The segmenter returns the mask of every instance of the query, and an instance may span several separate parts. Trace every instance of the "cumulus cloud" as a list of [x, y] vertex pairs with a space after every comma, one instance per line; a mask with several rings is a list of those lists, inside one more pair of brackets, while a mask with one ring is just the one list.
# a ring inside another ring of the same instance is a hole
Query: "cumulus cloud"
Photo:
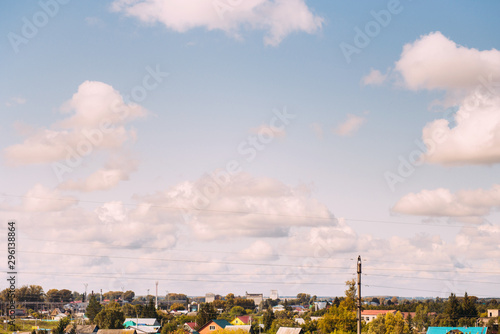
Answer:
[[385, 82], [387, 78], [387, 74], [382, 74], [379, 70], [371, 69], [370, 73], [364, 77], [362, 79], [362, 83], [365, 85], [380, 85]]
[[36, 184], [34, 187], [27, 191], [23, 198], [22, 211], [35, 212], [63, 211], [66, 209], [78, 203], [78, 200], [73, 197], [68, 196], [64, 196], [57, 190], [52, 190], [45, 187], [40, 184]]
[[[399, 60], [395, 64], [395, 73], [400, 74], [402, 87], [412, 90], [439, 90], [445, 93], [444, 101], [435, 103], [456, 110], [456, 112], [428, 123], [423, 129], [422, 138], [427, 150], [422, 157], [425, 162], [446, 165], [491, 164], [500, 163], [500, 51], [495, 49], [487, 50], [480, 50], [459, 45], [439, 32], [433, 32], [405, 45]], [[380, 79], [375, 69], [363, 80], [368, 82]]]
[[446, 165], [485, 164], [492, 164], [500, 162], [500, 95], [485, 95], [474, 92], [464, 99], [458, 110], [453, 117], [454, 124], [446, 119], [439, 119], [429, 123], [423, 128], [422, 139], [428, 149], [423, 156], [425, 162]]
[[333, 131], [336, 134], [340, 136], [349, 136], [353, 134], [358, 131], [362, 124], [366, 122], [366, 118], [359, 116], [348, 114], [346, 120], [342, 123], [337, 126]]
[[471, 90], [478, 86], [480, 76], [485, 78], [491, 75], [500, 78], [500, 51], [495, 49], [482, 51], [458, 45], [437, 31], [423, 36], [413, 43], [405, 44], [400, 59], [396, 63], [395, 69], [401, 74], [406, 87], [412, 90], [426, 89], [431, 90], [435, 89], [448, 90]]
[[239, 236], [256, 237], [282, 237], [288, 235], [291, 227], [296, 226], [313, 226], [331, 224], [330, 220], [333, 216], [329, 211], [326, 206], [310, 196], [309, 192], [301, 187], [290, 187], [276, 180], [267, 178], [257, 178], [245, 173], [239, 173], [232, 176], [221, 171], [217, 171], [194, 182], [184, 182], [165, 191], [152, 195], [137, 198], [141, 203], [151, 205], [150, 210], [157, 211], [162, 208], [183, 208], [183, 218], [185, 223], [198, 238], [208, 240]]
[[138, 117], [146, 115], [146, 110], [133, 103], [125, 103], [120, 94], [110, 86], [101, 82], [86, 81], [78, 87], [78, 92], [73, 95], [72, 99], [65, 103], [62, 108], [63, 112], [72, 114], [67, 118], [59, 121], [50, 127], [34, 129], [25, 139], [23, 143], [13, 145], [4, 149], [4, 154], [8, 162], [15, 165], [47, 163], [74, 158], [75, 155], [81, 157], [86, 156], [97, 150], [120, 148], [127, 140], [135, 139], [135, 132], [126, 128], [124, 124]]
[[117, 0], [112, 3], [111, 9], [118, 12], [123, 12], [125, 15], [135, 17], [141, 21], [149, 24], [160, 22], [170, 29], [179, 32], [184, 32], [194, 28], [202, 27], [208, 30], [221, 30], [235, 37], [240, 38], [240, 29], [253, 29], [267, 31], [264, 40], [266, 45], [276, 46], [289, 34], [298, 31], [313, 33], [321, 29], [324, 19], [312, 13], [303, 0], [280, 0], [276, 1], [264, 0], [232, 1], [228, 2], [219, 0], [193, 0], [188, 3], [181, 0]]
[[73, 190], [85, 192], [89, 192], [99, 190], [106, 190], [114, 188], [120, 181], [128, 180], [131, 173], [137, 170], [138, 161], [122, 158], [121, 158], [110, 161], [105, 167], [99, 169], [84, 179], [76, 180], [67, 180], [61, 183], [58, 188], [64, 190]]
[[412, 215], [442, 217], [482, 217], [489, 214], [492, 209], [500, 208], [500, 185], [494, 185], [491, 189], [487, 190], [482, 189], [470, 190], [461, 190], [454, 193], [447, 189], [440, 188], [433, 190], [423, 190], [418, 193], [411, 193], [404, 196], [396, 203], [392, 209], [395, 212]]
[[11, 97], [9, 101], [5, 102], [5, 106], [8, 107], [10, 107], [16, 105], [21, 105], [26, 103], [26, 99], [20, 96], [15, 96], [17, 97]]

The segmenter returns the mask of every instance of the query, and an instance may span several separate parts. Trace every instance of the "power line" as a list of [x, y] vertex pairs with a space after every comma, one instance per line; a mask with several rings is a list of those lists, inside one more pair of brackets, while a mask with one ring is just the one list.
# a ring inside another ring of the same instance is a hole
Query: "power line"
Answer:
[[[128, 277], [107, 275], [103, 275], [97, 276], [90, 274], [68, 274], [60, 273], [57, 275], [62, 276], [96, 278], [117, 278], [125, 280], [147, 280], [174, 281], [178, 281], [185, 282], [183, 281], [196, 282], [223, 283], [250, 284], [272, 284], [279, 285], [277, 284], [286, 285], [345, 285], [345, 282], [340, 283], [328, 282], [294, 282], [272, 281], [253, 281], [219, 280], [197, 279], [189, 279], [181, 278], [177, 279], [171, 278], [141, 277]], [[53, 274], [48, 274], [36, 272], [23, 272], [23, 276], [24, 274], [33, 275], [50, 276]]]
[[[64, 254], [53, 252], [29, 251], [23, 251], [19, 250], [18, 253], [46, 254], [47, 255], [69, 256], [88, 257], [111, 258], [133, 260], [147, 260], [152, 261], [175, 262], [183, 262], [181, 263], [189, 262], [193, 263], [214, 264], [221, 264], [242, 265], [257, 266], [280, 267], [299, 267], [295, 264], [280, 264], [258, 263], [243, 262], [227, 261], [213, 261], [209, 262], [202, 260], [175, 259], [155, 258], [136, 257], [126, 256], [114, 256], [104, 255], [84, 254], [64, 253]], [[347, 270], [351, 268], [348, 267], [320, 266], [298, 266], [304, 268], [329, 269], [342, 269]]]

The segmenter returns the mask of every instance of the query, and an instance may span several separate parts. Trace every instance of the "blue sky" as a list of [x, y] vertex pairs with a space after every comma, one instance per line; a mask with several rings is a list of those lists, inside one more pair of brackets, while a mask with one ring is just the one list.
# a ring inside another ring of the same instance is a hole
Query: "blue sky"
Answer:
[[85, 282], [94, 290], [131, 289], [142, 295], [159, 280], [161, 290], [195, 295], [277, 291], [284, 296], [304, 292], [320, 295], [342, 295], [345, 281], [352, 279], [358, 254], [365, 260], [366, 295], [447, 296], [452, 293], [482, 296], [498, 295], [492, 282], [498, 281], [500, 187], [497, 180], [500, 158], [500, 126], [499, 101], [500, 59], [496, 2], [446, 1], [375, 1], [360, 3], [307, 1], [233, 0], [199, 0], [188, 3], [173, 0], [87, 1], [40, 0], [23, 2], [5, 1], [0, 5], [0, 80], [1, 144], [0, 215], [3, 221], [16, 220], [18, 231], [19, 284], [41, 284], [45, 289], [64, 288], [81, 291]]

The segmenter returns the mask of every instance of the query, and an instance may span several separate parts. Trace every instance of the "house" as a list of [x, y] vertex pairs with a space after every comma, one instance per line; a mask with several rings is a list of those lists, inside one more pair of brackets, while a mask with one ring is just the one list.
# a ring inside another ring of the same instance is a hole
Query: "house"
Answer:
[[136, 330], [132, 329], [99, 329], [97, 332], [97, 334], [137, 334]]
[[62, 319], [67, 317], [67, 315], [63, 313], [61, 313], [57, 314], [58, 315], [52, 317], [52, 320], [59, 321]]
[[160, 327], [158, 326], [150, 326], [140, 325], [138, 326], [130, 326], [125, 328], [129, 329], [133, 329], [136, 330], [137, 334], [151, 334], [158, 333], [160, 329]]
[[158, 322], [156, 318], [126, 318], [124, 323], [124, 327], [131, 326], [154, 326], [161, 327], [160, 323]]
[[232, 326], [233, 325], [238, 326], [244, 325], [248, 325], [251, 324], [251, 316], [236, 316], [235, 319], [230, 322]]
[[277, 332], [276, 334], [300, 334], [302, 333], [302, 329], [299, 327], [300, 328], [288, 327], [280, 327]]
[[396, 314], [398, 312], [395, 310], [362, 310], [361, 315], [361, 319], [368, 323], [375, 319], [378, 315], [384, 315], [385, 317], [385, 314], [390, 313]]
[[427, 330], [427, 334], [487, 334], [487, 327], [429, 327]]
[[195, 328], [196, 328], [196, 322], [186, 322], [183, 327], [185, 331], [187, 331], [196, 334], [198, 333]]
[[[75, 328], [75, 332], [78, 334], [95, 334], [98, 332], [99, 328], [98, 326], [94, 325], [76, 325]], [[74, 325], [72, 324], [70, 324], [65, 328], [64, 333], [70, 333]]]
[[229, 325], [224, 328], [226, 330], [236, 331], [237, 330], [242, 330], [248, 333], [252, 334], [254, 333], [252, 329], [251, 325]]
[[285, 307], [284, 306], [280, 304], [281, 305], [277, 305], [272, 308], [273, 312], [273, 313], [279, 311], [284, 311], [285, 309]]
[[494, 317], [498, 317], [500, 316], [499, 311], [498, 309], [488, 309], [487, 312], [487, 316], [490, 318]]
[[208, 334], [219, 329], [223, 329], [227, 326], [228, 326], [232, 325], [226, 320], [211, 320], [201, 327], [198, 331], [199, 334]]

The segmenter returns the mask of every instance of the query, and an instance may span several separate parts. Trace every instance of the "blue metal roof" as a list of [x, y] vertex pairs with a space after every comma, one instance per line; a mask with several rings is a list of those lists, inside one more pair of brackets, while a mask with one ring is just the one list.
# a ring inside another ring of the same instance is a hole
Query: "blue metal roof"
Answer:
[[427, 334], [446, 334], [451, 331], [454, 330], [458, 330], [465, 334], [487, 334], [487, 327], [429, 327], [427, 331]]

